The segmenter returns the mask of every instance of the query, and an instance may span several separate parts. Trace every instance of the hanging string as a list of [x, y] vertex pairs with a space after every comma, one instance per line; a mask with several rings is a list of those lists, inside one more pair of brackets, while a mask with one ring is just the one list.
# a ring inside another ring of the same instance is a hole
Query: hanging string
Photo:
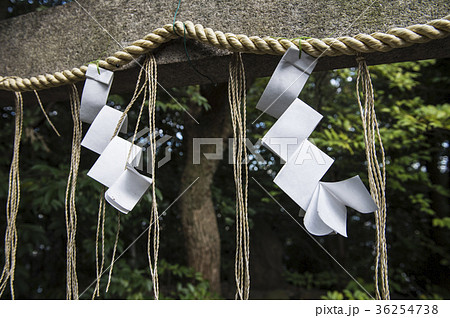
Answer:
[[236, 245], [235, 268], [235, 277], [237, 289], [235, 298], [245, 300], [249, 299], [250, 285], [249, 258], [249, 233], [247, 204], [248, 190], [248, 174], [246, 144], [246, 97], [245, 72], [243, 63], [241, 53], [234, 53], [229, 66], [230, 73], [228, 90], [230, 107], [233, 130], [233, 165], [236, 190]]
[[76, 242], [77, 216], [75, 203], [76, 187], [81, 150], [82, 128], [82, 124], [80, 118], [80, 104], [78, 92], [76, 86], [72, 83], [71, 88], [70, 101], [73, 124], [73, 134], [70, 170], [67, 185], [65, 199], [65, 213], [67, 236], [67, 282], [66, 299], [78, 299], [78, 282], [76, 266]]
[[[378, 209], [375, 213], [376, 228], [377, 234], [375, 267], [375, 277], [376, 299], [390, 300], [388, 276], [387, 248], [385, 232], [386, 226], [386, 199], [385, 195], [386, 181], [386, 168], [385, 153], [378, 125], [374, 104], [374, 93], [369, 71], [365, 59], [360, 56], [357, 58], [358, 66], [358, 72], [356, 89], [357, 93], [358, 104], [360, 109], [366, 152], [366, 157], [368, 164], [368, 173], [371, 195], [378, 207]], [[379, 152], [381, 155], [381, 167], [378, 160], [376, 143], [378, 140]], [[364, 108], [361, 102], [361, 95], [364, 96]], [[380, 291], [380, 279], [381, 281], [381, 294]], [[360, 95], [360, 85], [362, 90]]]
[[108, 293], [111, 281], [113, 270], [115, 262], [115, 257], [117, 249], [120, 231], [121, 223], [120, 224], [121, 218], [121, 212], [117, 212], [117, 227], [115, 240], [110, 268], [108, 276], [108, 280], [105, 292]]
[[[140, 70], [134, 92], [130, 102], [126, 107], [115, 129], [113, 136], [116, 136], [126, 116], [136, 101], [143, 93], [143, 97], [135, 129], [133, 135], [132, 142], [134, 143], [139, 127], [145, 105], [147, 94], [148, 73], [149, 65], [148, 58], [144, 63]], [[110, 287], [117, 249], [119, 239], [121, 222], [121, 213], [117, 212], [117, 227], [116, 234], [108, 277], [107, 285], [105, 291], [107, 293]], [[94, 295], [99, 296], [99, 286], [102, 273], [102, 266], [100, 266], [100, 271], [97, 266], [97, 285], [94, 291]], [[106, 203], [105, 201], [104, 194], [103, 192], [100, 201], [99, 206], [105, 208]], [[127, 163], [132, 153], [132, 148], [131, 146], [127, 158]], [[99, 264], [97, 253], [96, 260], [96, 264]], [[142, 77], [143, 72], [147, 73]], [[102, 259], [104, 256], [103, 252], [102, 252]], [[153, 62], [155, 58], [152, 56]], [[143, 84], [141, 82], [143, 77]], [[98, 229], [97, 231], [97, 238], [98, 236]], [[103, 227], [104, 225], [104, 219], [103, 221]], [[98, 247], [98, 240], [97, 245]]]
[[[96, 270], [97, 276], [96, 285], [93, 292], [92, 299], [100, 296], [99, 292], [100, 288], [100, 280], [104, 265], [105, 257], [105, 238], [104, 234], [105, 218], [105, 206], [106, 208], [105, 200], [103, 200], [105, 192], [104, 188], [100, 195], [101, 195], [100, 199], [98, 215], [98, 219], [96, 237]], [[101, 233], [101, 263], [99, 268], [99, 241], [100, 231]]]
[[[144, 71], [146, 61], [143, 66], [140, 70], [135, 88], [133, 95], [129, 103], [122, 114], [115, 129], [114, 133], [111, 139], [116, 136], [121, 127], [124, 120], [131, 108], [139, 97], [141, 96], [142, 92], [144, 92], [144, 96], [142, 101], [138, 118], [136, 126], [132, 140], [134, 142], [138, 131], [138, 127], [140, 122], [143, 108], [144, 108], [147, 91], [147, 77], [144, 77], [144, 82], [141, 84], [142, 75]], [[117, 225], [115, 241], [111, 260], [111, 264], [109, 269], [108, 280], [105, 292], [108, 293], [111, 282], [115, 261], [115, 257], [117, 249], [119, 239], [121, 222], [121, 213], [117, 211]], [[131, 146], [126, 161], [127, 163], [131, 153], [132, 147]], [[101, 200], [105, 206], [105, 199], [103, 194]], [[101, 279], [101, 273], [99, 277], [97, 281]], [[125, 165], [124, 169], [127, 167]]]
[[5, 263], [0, 280], [0, 296], [1, 298], [9, 280], [10, 284], [11, 299], [15, 299], [14, 286], [16, 255], [18, 237], [17, 235], [16, 220], [18, 212], [20, 200], [20, 188], [19, 165], [19, 157], [20, 145], [23, 127], [23, 101], [21, 93], [15, 93], [15, 131], [13, 152], [13, 156], [10, 169], [8, 195], [6, 209], [6, 222], [7, 224], [5, 234], [5, 246], [4, 250], [5, 254]]
[[[156, 162], [155, 158], [156, 154], [156, 135], [157, 135], [155, 122], [156, 104], [157, 82], [157, 65], [154, 56], [149, 55], [146, 71], [148, 78], [148, 85], [149, 97], [148, 102], [149, 110], [149, 127], [151, 164], [152, 186], [152, 204], [149, 223], [150, 224], [147, 245], [147, 253], [150, 271], [152, 277], [154, 296], [156, 300], [159, 298], [159, 285], [157, 267], [159, 247], [159, 220], [157, 204], [156, 190], [155, 181], [156, 183], [155, 168]], [[151, 246], [153, 244], [153, 259], [152, 261]]]
[[61, 136], [59, 132], [54, 125], [50, 119], [43, 106], [38, 93], [35, 89], [34, 92], [36, 96], [37, 100], [41, 110], [43, 113], [49, 124], [55, 132], [56, 133], [58, 137], [62, 137]]

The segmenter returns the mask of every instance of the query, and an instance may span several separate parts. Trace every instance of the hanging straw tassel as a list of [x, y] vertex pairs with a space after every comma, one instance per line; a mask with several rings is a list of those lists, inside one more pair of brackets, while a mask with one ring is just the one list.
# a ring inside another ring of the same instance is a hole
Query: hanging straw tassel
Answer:
[[[373, 88], [368, 68], [365, 59], [361, 56], [357, 57], [358, 67], [357, 85], [356, 86], [358, 103], [360, 110], [362, 122], [366, 152], [366, 157], [368, 164], [368, 173], [371, 195], [379, 208], [375, 213], [377, 236], [375, 271], [375, 279], [376, 295], [377, 299], [390, 300], [388, 278], [387, 249], [385, 232], [386, 224], [386, 200], [385, 196], [386, 178], [386, 170], [385, 153], [379, 129], [375, 111]], [[378, 141], [379, 151], [381, 155], [382, 162], [381, 167], [378, 161], [377, 152], [376, 141]], [[362, 89], [361, 93], [364, 97], [364, 109], [361, 102], [360, 85]], [[381, 295], [379, 286], [380, 284], [379, 280], [381, 280]]]
[[229, 66], [230, 73], [228, 90], [231, 115], [233, 130], [233, 165], [236, 190], [236, 244], [235, 267], [235, 277], [237, 289], [235, 298], [245, 300], [249, 299], [250, 283], [249, 258], [249, 232], [247, 206], [248, 188], [248, 173], [246, 143], [246, 97], [245, 72], [243, 63], [241, 53], [234, 53]]
[[70, 101], [73, 123], [73, 134], [71, 158], [71, 165], [67, 184], [65, 200], [65, 213], [67, 236], [67, 278], [66, 300], [78, 299], [78, 282], [76, 266], [76, 242], [77, 216], [75, 203], [76, 187], [80, 158], [82, 131], [82, 124], [80, 118], [80, 105], [78, 92], [76, 87], [73, 83], [71, 87]]
[[[142, 75], [146, 66], [147, 60], [143, 65], [140, 70], [134, 92], [131, 100], [125, 109], [118, 122], [113, 135], [111, 139], [118, 134], [119, 131], [126, 116], [136, 101], [141, 95], [143, 92], [143, 99], [141, 104], [137, 122], [134, 133], [132, 141], [134, 143], [138, 130], [139, 125], [143, 111], [147, 94], [147, 85], [148, 79], [145, 75], [142, 85], [141, 83]], [[121, 212], [117, 212], [117, 225], [115, 241], [110, 265], [107, 284], [105, 292], [108, 293], [111, 282], [113, 270], [114, 269], [115, 259], [120, 234], [121, 222]], [[105, 206], [105, 199], [103, 194], [99, 202]], [[128, 162], [131, 152], [132, 147], [131, 147], [126, 161]], [[97, 278], [97, 285], [101, 277], [101, 273]]]
[[[159, 290], [158, 271], [157, 267], [159, 247], [159, 218], [157, 205], [156, 188], [155, 184], [156, 180], [155, 171], [156, 159], [155, 161], [156, 151], [156, 126], [155, 122], [156, 104], [157, 82], [157, 65], [154, 56], [150, 55], [147, 60], [146, 69], [146, 74], [148, 77], [148, 85], [149, 97], [148, 101], [149, 121], [149, 126], [151, 165], [152, 185], [152, 204], [149, 223], [149, 229], [147, 245], [147, 254], [149, 263], [149, 267], [152, 278], [154, 295], [156, 301], [159, 297]], [[152, 258], [152, 244], [153, 246], [153, 261]]]
[[[98, 219], [96, 235], [96, 272], [97, 276], [96, 283], [92, 297], [92, 300], [100, 296], [100, 279], [103, 271], [105, 260], [105, 238], [104, 234], [105, 222], [105, 210], [106, 206], [104, 198], [105, 190], [104, 188], [100, 195], [100, 199], [98, 215]], [[99, 261], [99, 238], [101, 234], [101, 264]]]
[[[153, 136], [155, 129], [155, 119], [156, 97], [157, 82], [156, 77], [156, 62], [153, 55], [149, 55], [139, 73], [134, 93], [132, 99], [125, 109], [115, 129], [114, 136], [117, 134], [125, 117], [138, 98], [143, 94], [143, 98], [141, 103], [137, 121], [132, 140], [134, 141], [138, 132], [140, 123], [147, 98], [147, 92], [149, 96], [150, 136]], [[157, 270], [157, 264], [159, 245], [159, 231], [158, 212], [156, 202], [156, 195], [154, 181], [153, 177], [152, 190], [152, 195], [153, 199], [150, 220], [148, 247], [148, 255], [150, 270], [153, 282], [153, 287], [155, 299], [159, 299], [159, 288]], [[99, 287], [104, 261], [104, 243], [105, 201], [103, 192], [99, 204], [99, 212], [96, 239], [97, 248], [96, 259], [97, 276], [96, 285], [93, 294], [92, 299], [99, 296]], [[121, 212], [117, 213], [117, 229], [108, 278], [106, 289], [106, 294], [109, 290], [114, 266], [120, 231], [120, 222]], [[99, 244], [98, 240], [100, 228], [102, 232], [102, 261], [100, 267], [98, 266], [99, 262], [98, 249]], [[156, 143], [150, 138], [151, 149], [153, 149], [153, 155], [156, 151]], [[153, 262], [151, 255], [151, 237], [153, 237]], [[154, 155], [152, 156], [152, 176], [154, 175]], [[146, 72], [142, 83], [141, 82], [143, 72]], [[131, 154], [131, 147], [127, 160], [127, 162]]]
[[7, 225], [5, 233], [5, 263], [0, 280], [0, 297], [2, 296], [9, 280], [10, 284], [11, 298], [15, 300], [14, 286], [14, 282], [16, 258], [17, 243], [18, 239], [17, 235], [16, 220], [18, 212], [20, 199], [20, 188], [19, 165], [19, 155], [23, 124], [23, 101], [21, 93], [15, 93], [15, 132], [13, 154], [10, 170], [9, 179], [9, 186], [6, 210], [6, 221]]

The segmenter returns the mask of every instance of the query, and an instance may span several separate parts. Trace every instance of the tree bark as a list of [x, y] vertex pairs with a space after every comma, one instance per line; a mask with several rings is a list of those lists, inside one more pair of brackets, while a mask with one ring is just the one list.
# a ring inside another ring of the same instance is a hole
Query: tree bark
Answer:
[[229, 109], [227, 95], [227, 83], [215, 86], [202, 87], [202, 95], [206, 97], [212, 108], [207, 111], [198, 106], [191, 107], [189, 111], [200, 124], [195, 123], [192, 119], [187, 118], [185, 126], [185, 140], [187, 144], [185, 168], [181, 180], [181, 192], [188, 188], [197, 177], [200, 178], [180, 197], [181, 219], [185, 241], [185, 245], [187, 252], [188, 264], [197, 271], [202, 273], [204, 278], [209, 281], [211, 291], [220, 294], [221, 290], [220, 283], [220, 240], [218, 226], [212, 198], [211, 185], [220, 160], [208, 160], [204, 157], [203, 153], [215, 153], [216, 145], [205, 145], [201, 146], [200, 164], [193, 164], [193, 138], [227, 138], [231, 132], [231, 121], [229, 117]]

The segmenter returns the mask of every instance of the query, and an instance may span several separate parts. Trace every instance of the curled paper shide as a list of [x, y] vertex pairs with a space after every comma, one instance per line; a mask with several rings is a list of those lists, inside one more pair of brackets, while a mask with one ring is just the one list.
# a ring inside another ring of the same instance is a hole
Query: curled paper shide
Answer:
[[105, 196], [106, 201], [121, 212], [126, 214], [132, 210], [148, 189], [152, 182], [152, 179], [139, 173], [132, 165], [128, 164], [126, 168], [110, 188], [106, 191]]

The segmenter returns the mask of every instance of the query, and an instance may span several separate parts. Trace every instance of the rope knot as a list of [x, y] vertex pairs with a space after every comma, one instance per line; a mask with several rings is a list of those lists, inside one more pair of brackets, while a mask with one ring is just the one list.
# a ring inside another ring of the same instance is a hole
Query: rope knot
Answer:
[[356, 60], [358, 63], [363, 62], [365, 61], [365, 57], [361, 55], [358, 54], [356, 57]]

